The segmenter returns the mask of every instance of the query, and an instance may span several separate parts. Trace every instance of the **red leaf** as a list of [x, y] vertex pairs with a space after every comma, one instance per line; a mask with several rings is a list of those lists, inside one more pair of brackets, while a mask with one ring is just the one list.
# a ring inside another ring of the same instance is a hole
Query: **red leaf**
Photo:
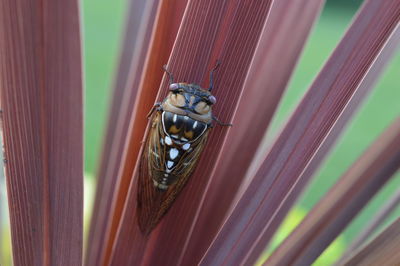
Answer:
[[[269, 240], [285, 214], [280, 208], [286, 211], [294, 199], [290, 193], [292, 189], [297, 193], [306, 183], [302, 175], [307, 166], [341, 114], [353, 95], [364, 79], [369, 78], [367, 74], [370, 68], [380, 54], [386, 43], [393, 33], [400, 17], [400, 6], [398, 0], [367, 1], [357, 18], [292, 116], [268, 154], [264, 162], [227, 221], [204, 258], [203, 263], [217, 264], [222, 263], [239, 262], [244, 256], [247, 263], [254, 262]], [[286, 197], [290, 197], [288, 202], [284, 202]]]
[[[216, 104], [215, 112], [222, 121], [228, 122], [235, 107], [251, 60], [269, 9], [270, 1], [220, 1], [202, 0], [200, 1], [191, 1], [186, 9], [183, 21], [169, 61], [168, 68], [174, 75], [176, 81], [185, 81], [193, 83], [200, 83], [200, 80], [208, 80], [209, 71], [214, 65], [218, 57], [222, 62], [215, 79], [215, 93], [220, 102]], [[117, 241], [114, 247], [114, 252], [112, 264], [128, 263], [132, 264], [141, 263], [144, 250], [146, 250], [143, 263], [156, 264], [172, 264], [177, 263], [187, 234], [206, 183], [209, 172], [201, 169], [210, 169], [214, 164], [217, 153], [225, 135], [227, 129], [216, 126], [212, 132], [206, 148], [201, 157], [200, 162], [195, 172], [191, 177], [188, 184], [179, 196], [166, 216], [152, 234], [149, 241], [143, 237], [137, 227], [135, 214], [136, 204], [136, 182], [132, 183], [120, 227]], [[167, 89], [167, 79], [163, 80], [158, 98], [160, 100], [165, 96]]]
[[377, 236], [368, 244], [362, 247], [357, 251], [353, 255], [353, 256], [346, 261], [337, 265], [346, 265], [350, 266], [357, 265], [398, 265], [400, 262], [400, 254], [399, 250], [400, 240], [400, 218], [399, 218]]
[[[113, 111], [109, 123], [109, 129], [106, 141], [106, 151], [103, 155], [103, 162], [100, 169], [100, 188], [97, 192], [96, 201], [98, 205], [97, 213], [92, 220], [94, 229], [91, 233], [92, 247], [89, 251], [91, 258], [88, 265], [97, 265], [101, 262], [107, 265], [111, 254], [112, 248], [125, 201], [142, 138], [148, 120], [146, 115], [154, 103], [163, 72], [161, 66], [167, 61], [176, 36], [187, 0], [179, 0], [171, 4], [166, 2], [146, 1], [145, 8], [141, 9], [139, 1], [132, 4], [131, 20], [136, 19], [135, 10], [145, 14], [139, 25], [127, 29], [127, 36], [133, 30], [140, 33], [134, 51], [129, 52], [130, 48], [128, 44], [124, 45], [126, 50], [122, 55], [131, 54], [130, 63], [129, 75], [118, 74], [117, 85], [125, 84], [122, 88], [123, 93], [116, 93], [113, 105]], [[120, 68], [127, 67], [126, 58], [121, 58]], [[122, 90], [117, 87], [115, 90]]]
[[363, 229], [359, 234], [356, 239], [355, 239], [349, 244], [345, 253], [341, 257], [340, 261], [344, 261], [348, 259], [351, 253], [365, 243], [370, 236], [381, 226], [392, 212], [396, 209], [400, 202], [400, 189], [398, 189], [380, 209], [378, 213], [374, 216], [372, 220], [368, 221], [367, 225]]
[[400, 166], [400, 116], [370, 147], [351, 167], [341, 178], [336, 184], [317, 204], [310, 212], [298, 227], [285, 240], [270, 257], [266, 263], [269, 265], [284, 265], [288, 264], [303, 265], [310, 265], [322, 252], [339, 234], [351, 220], [366, 204], [374, 195], [390, 178]]
[[145, 60], [144, 56], [150, 41], [154, 18], [156, 14], [157, 6], [157, 1], [132, 1], [129, 8], [127, 25], [125, 31], [125, 38], [121, 55], [119, 70], [115, 82], [114, 93], [101, 160], [99, 165], [98, 178], [95, 201], [91, 222], [86, 259], [85, 265], [99, 265], [101, 260], [105, 254], [107, 231], [111, 221], [111, 217], [112, 200], [115, 196], [118, 179], [116, 177], [120, 168], [120, 162], [124, 152], [129, 124], [129, 120], [132, 115], [133, 106], [137, 94], [138, 86], [132, 86], [132, 82], [138, 82], [142, 74], [142, 66]]
[[[196, 216], [190, 232], [192, 235], [188, 237], [183, 261], [185, 265], [195, 264], [201, 257], [207, 249], [223, 221], [241, 184], [259, 146], [296, 63], [311, 27], [322, 6], [323, 1], [300, 1], [294, 2], [289, 0], [277, 1], [273, 3], [250, 68], [244, 84], [242, 93], [233, 121], [234, 125], [227, 135], [215, 164], [205, 192], [202, 199], [201, 209], [197, 210]], [[281, 23], [284, 16], [285, 23]]]
[[0, 67], [0, 85], [4, 140], [4, 151], [7, 162], [5, 166], [8, 190], [13, 250], [13, 260], [15, 265], [80, 265], [82, 261], [83, 184], [83, 122], [81, 46], [78, 1], [47, 1], [4, 0], [0, 4]]

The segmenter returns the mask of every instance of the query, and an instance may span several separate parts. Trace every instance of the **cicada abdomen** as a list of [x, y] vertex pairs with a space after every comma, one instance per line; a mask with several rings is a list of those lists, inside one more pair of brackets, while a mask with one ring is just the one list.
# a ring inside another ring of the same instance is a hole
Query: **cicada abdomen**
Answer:
[[138, 221], [141, 231], [147, 234], [155, 227], [168, 210], [178, 194], [182, 189], [195, 168], [205, 145], [213, 120], [223, 125], [229, 125], [220, 123], [212, 114], [212, 105], [216, 103], [216, 99], [211, 93], [213, 72], [218, 65], [210, 73], [210, 89], [203, 89], [199, 85], [184, 83], [173, 83], [173, 76], [165, 69], [170, 78], [169, 93], [162, 103], [157, 103], [151, 111], [151, 127], [145, 145], [139, 167], [138, 199]]

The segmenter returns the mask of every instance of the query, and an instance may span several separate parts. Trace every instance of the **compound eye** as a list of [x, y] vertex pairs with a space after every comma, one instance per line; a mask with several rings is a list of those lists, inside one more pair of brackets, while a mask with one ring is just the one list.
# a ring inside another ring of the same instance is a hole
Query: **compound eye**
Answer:
[[179, 84], [177, 83], [174, 83], [170, 84], [169, 88], [171, 91], [175, 91], [179, 89]]
[[211, 94], [208, 98], [208, 99], [211, 104], [215, 104], [216, 102], [216, 97], [212, 95]]

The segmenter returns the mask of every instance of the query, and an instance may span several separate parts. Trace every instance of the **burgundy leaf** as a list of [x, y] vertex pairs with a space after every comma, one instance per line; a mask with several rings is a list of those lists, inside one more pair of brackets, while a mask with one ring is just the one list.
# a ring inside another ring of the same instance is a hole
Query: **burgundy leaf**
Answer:
[[[124, 89], [125, 93], [114, 97], [123, 97], [119, 100], [127, 109], [119, 110], [118, 101], [114, 101], [114, 110], [120, 112], [110, 118], [110, 127], [115, 123], [112, 119], [118, 119], [117, 130], [109, 129], [106, 145], [111, 146], [111, 155], [104, 154], [103, 160], [105, 165], [108, 165], [108, 170], [104, 172], [106, 168], [102, 167], [100, 171], [106, 191], [98, 194], [98, 200], [105, 204], [99, 217], [103, 219], [98, 222], [98, 232], [93, 234], [102, 237], [101, 246], [102, 250], [92, 251], [106, 265], [110, 257], [114, 240], [125, 201], [142, 138], [148, 120], [146, 115], [154, 103], [163, 72], [161, 66], [167, 62], [186, 6], [187, 0], [180, 0], [173, 3], [161, 2], [146, 2], [147, 11], [145, 13], [146, 18], [140, 23], [138, 32], [147, 38], [137, 38], [138, 44], [132, 55], [130, 70]], [[125, 67], [125, 59], [121, 59], [121, 68]], [[117, 81], [125, 77], [118, 74]], [[138, 6], [134, 5], [136, 10], [143, 12]], [[135, 99], [128, 97], [128, 93], [135, 93], [130, 95]], [[146, 22], [156, 20], [150, 24]], [[131, 17], [136, 15], [132, 12]], [[125, 49], [129, 50], [128, 44]]]
[[[174, 75], [176, 81], [208, 84], [208, 76], [217, 59], [221, 60], [221, 65], [215, 76], [215, 86], [214, 93], [218, 100], [214, 110], [219, 119], [225, 122], [229, 121], [239, 97], [242, 86], [269, 10], [270, 1], [220, 1], [203, 0], [199, 1], [191, 1], [186, 9], [183, 21], [169, 61], [168, 68]], [[216, 125], [213, 129], [206, 148], [202, 155], [196, 170], [170, 210], [148, 239], [138, 230], [136, 222], [136, 182], [132, 182], [120, 227], [117, 240], [113, 250], [113, 265], [118, 265], [122, 262], [136, 264], [140, 262], [151, 264], [172, 264], [177, 263], [198, 204], [210, 173], [202, 169], [211, 169], [218, 154], [212, 151], [218, 150], [228, 129]], [[162, 100], [168, 90], [168, 81], [166, 77], [162, 82], [159, 95], [156, 100]]]
[[367, 241], [367, 240], [383, 223], [394, 210], [399, 206], [400, 200], [400, 189], [398, 189], [381, 208], [378, 213], [374, 216], [372, 220], [368, 222], [366, 226], [357, 237], [358, 238], [354, 239], [348, 247], [346, 252], [339, 261], [343, 261], [348, 258], [349, 255], [355, 250]]
[[[259, 170], [230, 216], [227, 220], [202, 262], [206, 264], [234, 263], [241, 261], [249, 263], [254, 262], [273, 234], [285, 213], [279, 213], [279, 217], [275, 216], [284, 202], [285, 198], [289, 196], [289, 202], [293, 202], [290, 194], [290, 190], [300, 190], [305, 184], [304, 180], [299, 179], [320, 146], [347, 105], [357, 89], [368, 76], [370, 68], [378, 57], [388, 40], [392, 36], [400, 17], [400, 6], [397, 0], [367, 1], [354, 22], [337, 48], [309, 90], [272, 147]], [[303, 185], [298, 188], [296, 184]]]
[[82, 261], [83, 185], [83, 103], [80, 25], [78, 1], [47, 1], [5, 0], [0, 2], [0, 85], [3, 130], [4, 138], [5, 169], [7, 181], [12, 238], [13, 258], [14, 265], [80, 265]]
[[137, 93], [138, 86], [132, 85], [138, 82], [142, 74], [142, 66], [145, 60], [145, 52], [147, 49], [150, 41], [153, 23], [158, 5], [158, 1], [131, 1], [128, 14], [128, 23], [125, 32], [126, 37], [124, 41], [120, 61], [120, 70], [117, 74], [114, 87], [114, 93], [104, 146], [98, 174], [98, 182], [95, 201], [94, 210], [91, 223], [86, 260], [85, 265], [98, 265], [105, 254], [107, 230], [111, 221], [110, 217], [110, 213], [118, 179], [116, 177], [120, 167], [120, 163], [125, 147], [130, 118]]
[[350, 266], [357, 265], [399, 265], [400, 261], [400, 254], [399, 250], [400, 240], [400, 218], [395, 221], [375, 238], [371, 242], [357, 250], [347, 261], [337, 264], [340, 265], [346, 265]]
[[[256, 51], [244, 84], [240, 100], [233, 119], [234, 126], [229, 131], [216, 161], [207, 185], [206, 191], [202, 197], [202, 204], [197, 211], [189, 236], [186, 241], [186, 249], [182, 259], [185, 265], [196, 264], [207, 249], [218, 230], [233, 201], [257, 150], [261, 143], [266, 130], [298, 59], [312, 25], [318, 15], [324, 1], [300, 1], [280, 0], [273, 3]], [[285, 23], [281, 23], [284, 16]]]
[[287, 264], [300, 265], [307, 265], [312, 263], [322, 252], [339, 234], [351, 220], [366, 204], [374, 195], [389, 179], [396, 171], [400, 166], [400, 116], [370, 147], [350, 168], [327, 194], [311, 211], [302, 222], [294, 231], [277, 249], [266, 262], [269, 265], [283, 265]]

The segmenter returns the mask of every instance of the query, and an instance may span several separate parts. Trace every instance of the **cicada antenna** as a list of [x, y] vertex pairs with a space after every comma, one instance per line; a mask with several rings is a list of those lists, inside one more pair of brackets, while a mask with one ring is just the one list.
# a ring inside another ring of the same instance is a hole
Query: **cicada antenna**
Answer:
[[219, 60], [217, 60], [216, 64], [212, 70], [210, 72], [210, 85], [208, 90], [211, 91], [213, 88], [213, 79], [214, 71], [217, 70], [221, 63], [221, 61]]
[[170, 84], [172, 84], [174, 79], [173, 76], [173, 75], [169, 70], [168, 72], [167, 65], [163, 65], [163, 69], [168, 75], [169, 76], [169, 80]]

